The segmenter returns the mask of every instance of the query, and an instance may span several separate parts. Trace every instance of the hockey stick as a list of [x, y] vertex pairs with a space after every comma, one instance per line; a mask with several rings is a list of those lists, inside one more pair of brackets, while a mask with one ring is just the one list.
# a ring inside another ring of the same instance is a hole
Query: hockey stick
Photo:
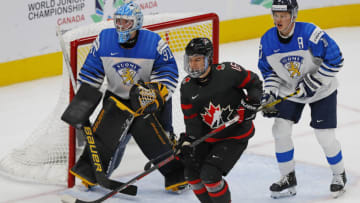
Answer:
[[[139, 174], [124, 184], [100, 198], [96, 200], [92, 201], [85, 201], [77, 199], [76, 200], [70, 202], [81, 203], [99, 203], [110, 198], [116, 194], [120, 191], [125, 189], [131, 185], [149, 174], [157, 169], [158, 169], [175, 159], [175, 155], [174, 151], [171, 150], [165, 153], [165, 154], [170, 155], [169, 156], [160, 162], [154, 165], [147, 170]], [[196, 140], [189, 145], [190, 147], [194, 147], [196, 146], [208, 138], [209, 138], [214, 135], [221, 131], [227, 127], [235, 123], [239, 120], [239, 114], [232, 119], [225, 123], [221, 126], [216, 129], [212, 130], [211, 132], [204, 136]], [[164, 156], [164, 154], [163, 154], [160, 156]]]
[[[160, 162], [154, 165], [147, 170], [139, 174], [118, 188], [108, 193], [102, 197], [96, 200], [92, 201], [85, 201], [77, 199], [73, 202], [78, 203], [99, 203], [110, 198], [116, 194], [120, 191], [125, 189], [134, 183], [146, 176], [157, 169], [158, 169], [175, 159], [175, 152], [171, 150], [165, 153], [169, 155], [169, 156]], [[238, 122], [238, 121], [240, 117], [241, 116], [237, 115], [236, 116], [221, 126], [213, 130], [209, 133], [202, 137], [196, 140], [189, 145], [190, 147], [194, 147], [201, 143], [207, 139], [220, 132], [226, 128]], [[275, 105], [297, 94], [298, 94], [299, 90], [296, 91], [296, 92], [289, 95], [283, 98], [281, 98], [267, 105], [266, 106], [266, 107], [270, 107]], [[164, 155], [159, 155], [164, 157], [166, 155], [162, 154]]]
[[[93, 167], [95, 171], [95, 175], [97, 180], [100, 185], [104, 187], [109, 189], [113, 189], [118, 187], [124, 183], [112, 180], [106, 177], [105, 172], [101, 170], [102, 171], [98, 171], [95, 169], [103, 169], [99, 154], [96, 147], [92, 133], [92, 130], [90, 126], [84, 126], [83, 125], [82, 130], [88, 138], [86, 140], [88, 149], [91, 154], [90, 155], [90, 159]], [[70, 63], [69, 56], [65, 46], [65, 42], [64, 40], [59, 26], [58, 25], [56, 30], [59, 41], [63, 54], [65, 62], [71, 82], [74, 93], [76, 92], [76, 84], [75, 80]], [[136, 195], [137, 193], [137, 187], [132, 185], [130, 186], [129, 186], [127, 190], [122, 191], [122, 193], [130, 195]], [[94, 156], [98, 158], [98, 162], [95, 163], [95, 160], [93, 160]], [[126, 133], [128, 130], [129, 126], [128, 126], [125, 131]], [[93, 143], [90, 143], [91, 139]], [[132, 118], [131, 123], [133, 119], [134, 118]]]
[[[274, 106], [279, 103], [288, 99], [289, 98], [294, 96], [298, 94], [300, 90], [298, 88], [296, 91], [282, 98], [280, 98], [268, 104], [261, 106], [257, 109], [257, 112], [259, 112], [266, 108], [268, 108]], [[175, 152], [173, 150], [169, 150], [169, 151], [162, 154], [146, 163], [144, 167], [144, 170], [148, 170], [155, 161], [161, 160], [166, 157], [170, 155]], [[234, 119], [239, 119], [239, 116], [236, 116], [238, 117], [235, 117], [231, 120], [230, 121], [228, 122], [232, 124], [237, 122], [231, 121]], [[213, 134], [212, 135], [206, 135], [204, 139], [204, 140], [200, 141], [201, 142], [203, 141], [209, 137], [207, 136], [211, 137]], [[226, 126], [227, 127], [230, 125]], [[215, 130], [217, 130], [216, 128]]]
[[257, 109], [257, 112], [261, 111], [266, 108], [268, 108], [274, 106], [279, 103], [284, 101], [291, 97], [295, 96], [295, 95], [299, 94], [300, 90], [299, 88], [297, 89], [296, 90], [296, 91], [282, 98], [280, 98], [268, 104], [261, 106]]

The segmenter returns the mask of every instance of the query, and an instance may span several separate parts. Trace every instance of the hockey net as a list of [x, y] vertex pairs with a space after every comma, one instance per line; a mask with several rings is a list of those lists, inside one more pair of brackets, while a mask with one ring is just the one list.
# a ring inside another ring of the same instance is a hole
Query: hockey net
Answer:
[[[21, 180], [53, 184], [66, 184], [71, 188], [75, 183], [75, 178], [67, 171], [75, 164], [76, 154], [76, 131], [60, 120], [61, 115], [74, 95], [74, 92], [68, 75], [68, 71], [64, 61], [63, 70], [63, 83], [61, 92], [56, 107], [31, 135], [26, 139], [24, 144], [14, 149], [0, 160], [0, 172], [8, 176]], [[183, 52], [186, 45], [193, 37], [207, 37], [213, 40], [214, 48], [214, 56], [213, 61], [218, 63], [219, 29], [219, 20], [217, 15], [213, 13], [196, 15], [186, 14], [161, 14], [144, 16], [144, 27], [150, 30], [157, 32], [169, 45], [176, 59], [179, 71], [179, 83], [185, 75], [183, 68]], [[101, 30], [105, 28], [113, 27], [113, 21], [106, 21], [68, 31], [63, 35], [68, 53], [70, 53], [70, 62], [75, 79], [79, 70], [84, 62], [93, 41]], [[180, 99], [179, 92], [177, 89], [173, 96], [173, 123], [183, 123], [183, 118], [180, 107]], [[180, 132], [185, 129], [177, 129], [179, 125], [174, 126], [175, 132]], [[106, 89], [106, 83], [102, 88]]]

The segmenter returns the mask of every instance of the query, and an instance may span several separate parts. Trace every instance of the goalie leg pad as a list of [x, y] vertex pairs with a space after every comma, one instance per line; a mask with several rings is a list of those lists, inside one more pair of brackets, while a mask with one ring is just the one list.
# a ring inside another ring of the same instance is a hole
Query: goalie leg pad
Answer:
[[70, 169], [70, 173], [80, 179], [81, 179], [85, 186], [89, 187], [90, 186], [95, 186], [97, 183], [95, 175], [93, 171], [93, 170], [90, 159], [89, 158], [89, 152], [87, 147], [85, 147], [79, 159], [74, 166]]
[[[150, 160], [157, 157], [162, 154], [167, 152], [173, 149], [173, 145], [155, 114], [149, 114], [149, 115], [138, 117], [134, 122], [131, 128], [131, 132], [133, 137], [145, 156]], [[171, 190], [175, 191], [182, 188], [180, 187], [187, 184], [184, 178], [184, 167], [182, 163], [178, 160], [174, 160], [159, 169], [160, 173], [165, 177], [165, 187], [167, 190]]]
[[131, 128], [131, 132], [136, 142], [143, 152], [148, 159], [152, 159], [172, 149], [172, 145], [163, 128], [157, 123], [158, 119], [152, 113], [147, 115], [136, 118]]
[[80, 128], [86, 123], [100, 101], [102, 96], [102, 93], [95, 88], [88, 84], [84, 83], [80, 86], [80, 87], [78, 91], [73, 99], [61, 117], [62, 120], [74, 127], [79, 129]]
[[[92, 128], [94, 135], [96, 146], [98, 149], [103, 166], [106, 171], [115, 152], [119, 145], [119, 142], [122, 136], [126, 136], [129, 128], [132, 123], [134, 116], [134, 112], [116, 98], [112, 96], [104, 101], [103, 108], [100, 112]], [[115, 168], [118, 166], [114, 166], [111, 168]], [[110, 170], [106, 172], [111, 172]]]

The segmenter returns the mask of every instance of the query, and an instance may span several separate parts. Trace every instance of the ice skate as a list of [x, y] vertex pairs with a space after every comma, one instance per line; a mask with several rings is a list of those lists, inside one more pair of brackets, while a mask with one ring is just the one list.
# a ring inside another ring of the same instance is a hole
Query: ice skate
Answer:
[[188, 182], [184, 179], [183, 175], [177, 175], [176, 173], [165, 177], [165, 190], [168, 191], [177, 193], [181, 193], [189, 188], [188, 186]]
[[297, 184], [295, 173], [294, 171], [292, 172], [291, 172], [285, 176], [282, 177], [278, 182], [274, 183], [270, 186], [270, 191], [272, 192], [271, 197], [275, 199], [281, 198], [284, 197], [288, 197], [296, 195], [296, 191], [295, 187]]
[[344, 170], [344, 172], [340, 174], [334, 174], [333, 177], [332, 182], [330, 186], [330, 190], [334, 198], [338, 198], [339, 197], [345, 193], [345, 189], [344, 188], [347, 181], [346, 175]]

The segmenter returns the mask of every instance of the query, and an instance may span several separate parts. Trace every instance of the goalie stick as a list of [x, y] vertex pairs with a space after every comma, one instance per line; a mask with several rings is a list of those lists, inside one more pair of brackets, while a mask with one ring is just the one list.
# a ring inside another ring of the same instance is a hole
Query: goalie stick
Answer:
[[[288, 99], [289, 98], [294, 96], [298, 94], [300, 90], [301, 89], [296, 89], [296, 91], [282, 98], [280, 98], [268, 104], [261, 106], [257, 109], [257, 112], [259, 112], [266, 108], [268, 108], [274, 106], [279, 103]], [[174, 152], [171, 150], [167, 152], [162, 154], [146, 163], [144, 167], [144, 170], [148, 170], [154, 162], [159, 161], [157, 160], [162, 160], [163, 158], [168, 156], [172, 154]], [[204, 140], [208, 138], [207, 136], [211, 137], [213, 135], [206, 135], [204, 139]], [[233, 119], [229, 121], [232, 124], [236, 122], [231, 121], [236, 118], [233, 118]], [[237, 116], [237, 119], [239, 119], [239, 116]], [[222, 127], [221, 125], [220, 129]], [[203, 141], [202, 139], [201, 143]], [[196, 142], [199, 140], [195, 141]], [[215, 130], [217, 130], [216, 128]]]
[[[124, 183], [117, 181], [112, 180], [107, 177], [106, 176], [104, 171], [97, 171], [96, 168], [101, 167], [103, 168], [102, 165], [99, 155], [98, 158], [98, 162], [94, 164], [93, 156], [98, 154], [92, 133], [92, 130], [90, 126], [83, 126], [82, 129], [86, 136], [87, 147], [88, 147], [90, 154], [91, 158], [90, 156], [91, 163], [95, 171], [95, 175], [97, 180], [100, 185], [108, 189], [112, 190], [124, 184]], [[65, 62], [71, 82], [74, 93], [76, 92], [76, 84], [70, 63], [69, 56], [66, 49], [64, 40], [59, 26], [57, 26], [56, 31], [59, 41], [63, 54]], [[122, 193], [135, 196], [137, 193], [137, 187], [132, 185], [129, 185], [126, 190], [121, 191], [121, 194]], [[126, 134], [128, 130], [130, 125], [128, 125], [124, 131]], [[130, 123], [133, 121], [134, 117], [132, 117]], [[94, 143], [90, 143], [91, 140]]]

